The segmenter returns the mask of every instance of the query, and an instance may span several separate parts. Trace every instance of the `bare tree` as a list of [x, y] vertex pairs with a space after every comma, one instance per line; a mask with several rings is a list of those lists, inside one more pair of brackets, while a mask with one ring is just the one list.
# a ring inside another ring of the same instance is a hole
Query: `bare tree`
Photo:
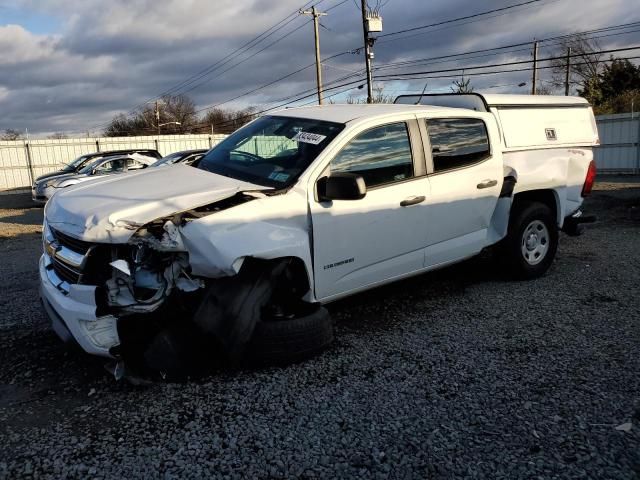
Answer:
[[1, 134], [0, 135], [0, 140], [9, 141], [11, 141], [20, 140], [23, 136], [21, 132], [17, 130], [13, 129], [5, 129], [3, 133]]
[[539, 95], [554, 95], [555, 93], [552, 87], [551, 87], [547, 85], [539, 85], [536, 90], [536, 94]]
[[195, 110], [195, 104], [187, 95], [165, 95], [158, 102], [159, 122], [157, 118], [155, 103], [145, 105], [143, 109], [137, 112], [131, 117], [121, 114], [114, 117], [105, 131], [105, 136], [125, 136], [152, 135], [157, 133], [159, 124], [163, 126], [159, 129], [162, 134], [179, 134], [192, 132], [197, 124], [197, 116]]
[[139, 112], [132, 117], [128, 117], [124, 114], [120, 114], [113, 118], [104, 132], [105, 136], [113, 137], [122, 136], [137, 136], [152, 135], [157, 131], [155, 127], [155, 115], [153, 109], [146, 107], [143, 111]]
[[56, 132], [46, 137], [49, 139], [68, 139], [69, 137], [65, 134], [61, 132]]
[[178, 95], [166, 95], [162, 97], [162, 101], [159, 103], [160, 123], [171, 123], [163, 128], [168, 133], [186, 133], [191, 131], [197, 119], [195, 111], [195, 104], [191, 98], [183, 94]]
[[374, 93], [373, 102], [378, 104], [385, 103], [394, 103], [394, 98], [390, 95], [386, 95], [384, 92], [384, 87], [383, 83], [373, 87]]
[[[373, 87], [374, 94], [372, 98], [372, 103], [378, 104], [383, 103], [393, 103], [395, 99], [390, 95], [386, 95], [384, 92], [384, 88], [385, 88], [383, 84], [378, 84]], [[352, 95], [347, 98], [347, 104], [362, 104], [367, 103], [365, 97]]]
[[248, 107], [244, 109], [237, 111], [215, 108], [207, 112], [199, 123], [201, 124], [199, 131], [203, 133], [207, 133], [211, 132], [224, 134], [231, 133], [255, 118], [256, 107]]
[[474, 88], [471, 84], [471, 78], [465, 78], [463, 74], [460, 80], [454, 80], [452, 83], [454, 84], [450, 88], [453, 93], [474, 93]]
[[601, 46], [596, 39], [589, 38], [586, 34], [578, 33], [566, 37], [560, 41], [559, 46], [553, 56], [558, 57], [564, 57], [552, 61], [552, 82], [557, 87], [564, 87], [567, 63], [565, 58], [568, 48], [571, 48], [570, 73], [569, 77], [570, 85], [575, 86], [571, 90], [576, 91], [594, 104], [599, 103], [600, 97], [598, 86], [598, 76], [605, 65], [602, 54], [596, 53], [601, 50]]

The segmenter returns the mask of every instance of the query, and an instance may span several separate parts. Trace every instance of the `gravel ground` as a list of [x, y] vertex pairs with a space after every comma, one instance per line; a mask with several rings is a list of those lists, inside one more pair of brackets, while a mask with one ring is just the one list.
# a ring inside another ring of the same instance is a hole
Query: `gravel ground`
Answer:
[[0, 325], [0, 478], [203, 478], [453, 478], [640, 478], [640, 180], [600, 182], [586, 208], [601, 218], [582, 238], [562, 237], [556, 263], [544, 278], [530, 282], [503, 281], [485, 257], [350, 298], [330, 306], [336, 326], [337, 342], [319, 358], [287, 367], [220, 373], [197, 382], [136, 387], [115, 381], [104, 372], [101, 361], [63, 348], [49, 328], [38, 304], [36, 279], [41, 209], [0, 209], [0, 283], [3, 293]]

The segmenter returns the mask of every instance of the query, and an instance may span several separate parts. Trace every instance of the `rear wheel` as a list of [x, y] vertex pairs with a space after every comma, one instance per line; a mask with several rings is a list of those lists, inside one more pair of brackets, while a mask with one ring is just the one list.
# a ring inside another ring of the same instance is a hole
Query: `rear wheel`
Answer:
[[502, 247], [501, 256], [510, 275], [519, 279], [533, 279], [542, 276], [549, 268], [552, 263], [556, 253], [558, 244], [558, 231], [556, 221], [552, 211], [547, 205], [537, 202], [532, 202], [516, 208], [511, 217], [507, 236]]

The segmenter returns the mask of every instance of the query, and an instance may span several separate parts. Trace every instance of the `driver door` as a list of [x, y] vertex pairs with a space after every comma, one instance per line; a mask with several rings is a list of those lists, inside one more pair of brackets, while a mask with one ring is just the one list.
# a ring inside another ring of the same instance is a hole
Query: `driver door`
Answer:
[[363, 176], [367, 187], [366, 197], [356, 200], [311, 201], [313, 231], [314, 267], [316, 299], [328, 299], [402, 276], [423, 268], [426, 237], [427, 204], [424, 200], [429, 196], [429, 184], [425, 173], [424, 154], [416, 121], [403, 121], [375, 127], [356, 135], [331, 161], [328, 172], [320, 176], [338, 172], [346, 172]]

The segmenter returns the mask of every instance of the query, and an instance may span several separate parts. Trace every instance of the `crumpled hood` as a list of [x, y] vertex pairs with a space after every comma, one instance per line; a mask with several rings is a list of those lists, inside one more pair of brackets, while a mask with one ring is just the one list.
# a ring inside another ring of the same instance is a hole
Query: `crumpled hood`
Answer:
[[79, 239], [92, 242], [113, 243], [126, 243], [137, 228], [151, 221], [227, 198], [241, 191], [254, 190], [266, 190], [266, 187], [244, 182], [183, 165], [178, 165], [168, 168], [152, 169], [130, 175], [115, 175], [96, 181], [83, 182], [68, 189], [61, 189], [46, 203], [45, 218], [52, 227]]

